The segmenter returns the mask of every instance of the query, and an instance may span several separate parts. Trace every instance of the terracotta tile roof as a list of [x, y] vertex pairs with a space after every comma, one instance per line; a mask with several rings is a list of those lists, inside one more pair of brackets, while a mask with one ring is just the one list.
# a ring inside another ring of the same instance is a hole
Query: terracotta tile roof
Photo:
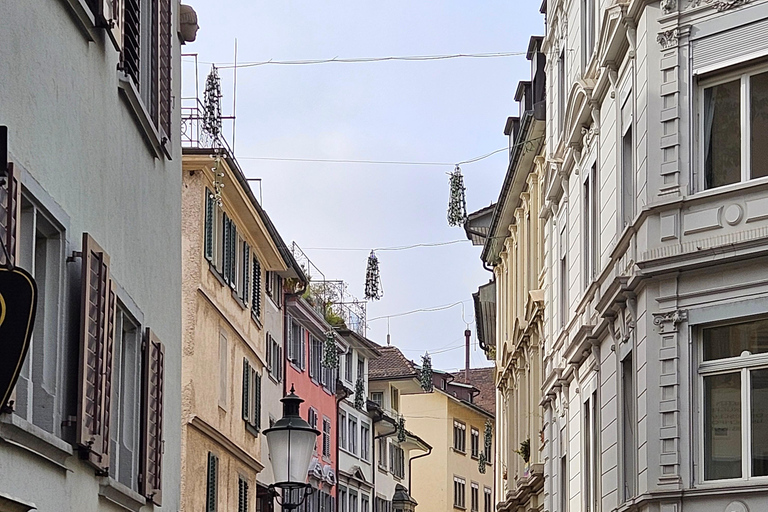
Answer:
[[467, 383], [465, 377], [465, 372], [461, 371], [452, 373], [455, 379], [454, 382], [458, 382], [472, 385], [481, 392], [474, 397], [474, 404], [490, 414], [495, 416], [495, 380], [493, 367], [486, 367], [484, 368], [478, 368], [470, 369], [469, 374], [469, 382]]
[[378, 380], [399, 378], [412, 377], [418, 378], [419, 374], [412, 362], [407, 359], [397, 347], [393, 346], [382, 346], [378, 348], [380, 356], [369, 361], [369, 380]]

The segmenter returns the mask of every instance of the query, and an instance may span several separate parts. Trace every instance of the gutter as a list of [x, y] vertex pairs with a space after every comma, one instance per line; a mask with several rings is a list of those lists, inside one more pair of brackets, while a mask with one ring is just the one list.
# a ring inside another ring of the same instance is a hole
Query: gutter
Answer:
[[413, 457], [409, 457], [409, 466], [408, 491], [411, 496], [413, 496], [412, 491], [411, 483], [412, 479], [412, 464], [413, 460], [420, 458], [425, 457], [431, 454], [433, 449], [430, 445], [427, 452], [423, 454]]
[[[336, 462], [337, 488], [337, 493], [335, 502], [336, 508], [336, 512], [338, 512], [340, 505], [338, 497], [339, 467], [340, 445], [340, 429], [338, 423], [340, 402], [351, 396], [351, 392], [346, 388], [337, 376], [336, 383], [336, 420], [337, 420], [335, 458]], [[338, 390], [341, 389], [341, 392]]]

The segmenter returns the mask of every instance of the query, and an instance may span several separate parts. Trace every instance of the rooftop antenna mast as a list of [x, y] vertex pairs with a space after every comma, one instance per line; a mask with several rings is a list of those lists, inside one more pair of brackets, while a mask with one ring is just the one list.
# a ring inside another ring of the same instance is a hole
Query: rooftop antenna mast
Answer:
[[234, 68], [233, 91], [233, 114], [232, 127], [232, 150], [235, 154], [235, 143], [236, 121], [236, 103], [237, 81], [237, 38], [235, 38], [234, 43]]

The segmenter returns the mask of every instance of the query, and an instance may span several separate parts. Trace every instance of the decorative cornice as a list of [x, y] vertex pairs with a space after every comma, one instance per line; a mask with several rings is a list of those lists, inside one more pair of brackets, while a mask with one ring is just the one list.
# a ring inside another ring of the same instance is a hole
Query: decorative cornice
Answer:
[[687, 8], [690, 9], [708, 4], [715, 8], [717, 11], [721, 12], [748, 4], [751, 0], [689, 0]]
[[672, 311], [657, 313], [653, 313], [653, 323], [660, 328], [660, 332], [672, 332], [676, 330], [678, 323], [687, 322], [688, 318], [688, 311], [684, 309], [678, 309]]
[[677, 46], [679, 37], [679, 29], [677, 28], [672, 29], [661, 32], [657, 35], [657, 41], [660, 45], [663, 50], [669, 49]]
[[663, 13], [665, 14], [669, 14], [674, 11], [677, 7], [677, 0], [661, 0], [661, 8]]

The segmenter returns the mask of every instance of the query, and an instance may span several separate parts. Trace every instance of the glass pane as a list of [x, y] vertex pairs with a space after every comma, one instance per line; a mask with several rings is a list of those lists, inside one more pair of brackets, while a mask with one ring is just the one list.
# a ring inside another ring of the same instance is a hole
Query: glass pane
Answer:
[[751, 177], [754, 178], [768, 176], [768, 71], [757, 75], [753, 75], [750, 79], [750, 86], [751, 96], [750, 100], [751, 118]]
[[768, 352], [768, 319], [737, 324], [707, 328], [703, 329], [704, 361], [739, 356], [745, 351], [755, 354]]
[[704, 128], [703, 139], [705, 151], [705, 172], [706, 188], [712, 188], [741, 181], [741, 137], [740, 114], [740, 80], [736, 80], [705, 89], [704, 94]]
[[752, 455], [752, 476], [768, 476], [768, 369], [752, 370], [751, 375], [751, 421], [752, 429], [751, 433]]
[[742, 476], [741, 465], [742, 457], [741, 440], [741, 378], [739, 372], [720, 375], [704, 377], [705, 439], [705, 458], [704, 462], [705, 480], [711, 480], [733, 478], [738, 478]]

